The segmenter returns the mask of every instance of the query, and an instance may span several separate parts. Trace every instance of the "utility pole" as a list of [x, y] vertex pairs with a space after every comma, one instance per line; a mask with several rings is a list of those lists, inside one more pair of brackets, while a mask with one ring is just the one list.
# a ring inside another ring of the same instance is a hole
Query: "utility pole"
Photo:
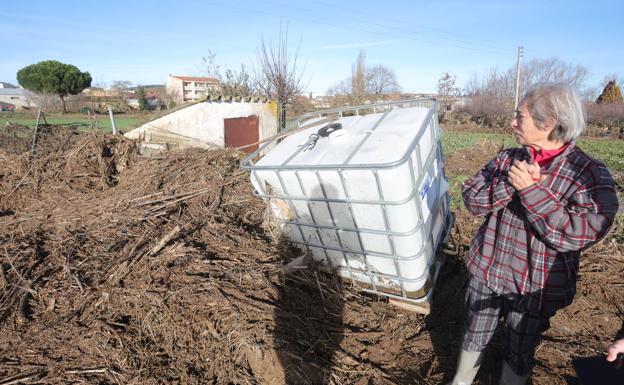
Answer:
[[521, 59], [523, 56], [523, 48], [522, 46], [518, 47], [517, 56], [516, 76], [515, 83], [514, 115], [518, 106], [519, 98], [520, 73]]

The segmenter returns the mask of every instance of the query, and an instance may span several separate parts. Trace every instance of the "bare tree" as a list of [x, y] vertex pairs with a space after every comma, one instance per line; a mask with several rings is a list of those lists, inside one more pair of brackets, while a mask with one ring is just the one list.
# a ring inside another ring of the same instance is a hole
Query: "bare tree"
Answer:
[[216, 53], [209, 49], [206, 56], [202, 57], [201, 62], [198, 67], [200, 72], [202, 76], [211, 77], [219, 79], [221, 76], [221, 66], [216, 63]]
[[181, 95], [179, 91], [175, 89], [171, 88], [169, 89], [165, 86], [161, 86], [153, 88], [152, 87], [152, 91], [156, 92], [159, 102], [159, 109], [163, 107], [167, 109], [173, 108], [176, 104], [176, 100], [179, 100]]
[[239, 71], [228, 69], [226, 70], [223, 78], [220, 78], [220, 84], [221, 92], [225, 95], [229, 95], [245, 97], [253, 95], [253, 86], [250, 74], [246, 70], [245, 66], [242, 63]]
[[450, 111], [452, 111], [453, 103], [453, 98], [457, 96], [461, 93], [461, 90], [455, 86], [456, 80], [456, 76], [452, 75], [448, 72], [444, 72], [438, 80], [437, 85], [438, 99], [442, 106], [440, 113], [439, 118], [441, 122], [445, 122], [448, 120]]
[[57, 112], [61, 111], [61, 105], [57, 95], [46, 93], [33, 93], [29, 91], [26, 94], [26, 101], [29, 106], [34, 106], [41, 107], [44, 111], [49, 112]]
[[[581, 65], [574, 65], [564, 62], [557, 58], [541, 59], [535, 59], [531, 60], [521, 67], [521, 72], [520, 81], [522, 90], [525, 90], [533, 85], [548, 82], [565, 82], [579, 89], [583, 87], [589, 75], [589, 70]], [[476, 78], [471, 79], [465, 89], [470, 93], [480, 93], [493, 92], [501, 96], [507, 95], [513, 97], [514, 88], [515, 68], [510, 68], [502, 73], [495, 69], [490, 71], [480, 79]]]
[[299, 67], [298, 59], [299, 47], [293, 53], [289, 53], [288, 46], [288, 32], [287, 27], [285, 31], [280, 28], [278, 41], [266, 43], [263, 37], [261, 40], [261, 45], [257, 49], [256, 62], [253, 69], [255, 74], [254, 83], [259, 92], [269, 98], [277, 100], [279, 109], [279, 126], [282, 131], [286, 126], [286, 109], [287, 105], [293, 103], [296, 95], [301, 93], [303, 89], [302, 79], [303, 75], [303, 69]]
[[[115, 95], [112, 100], [107, 103], [107, 105], [118, 111], [123, 111], [128, 110], [129, 106], [128, 105], [129, 90], [132, 85], [132, 82], [128, 80], [115, 80], [111, 82], [111, 89], [115, 91]], [[95, 110], [97, 109], [97, 106], [90, 107]]]
[[451, 74], [445, 71], [441, 76], [437, 83], [437, 91], [440, 96], [444, 96], [448, 97], [457, 96], [461, 93], [461, 90], [455, 86], [456, 82], [456, 76]]
[[508, 76], [511, 72], [500, 72], [496, 69], [492, 69], [480, 77], [475, 75], [468, 81], [465, 87], [466, 92], [470, 97], [470, 102], [465, 108], [479, 124], [484, 124], [491, 127], [506, 127], [511, 116], [510, 112], [513, 108], [513, 78]]
[[[563, 61], [554, 57], [545, 59], [534, 58], [522, 66], [521, 71], [521, 90], [525, 90], [529, 87], [536, 84], [550, 82], [562, 82], [567, 83], [576, 88], [581, 89], [589, 76], [589, 70], [585, 67], [581, 65], [575, 65]], [[511, 68], [505, 76], [510, 76], [513, 71]]]
[[127, 90], [132, 86], [132, 82], [127, 80], [116, 80], [111, 82], [111, 89], [120, 91], [121, 90]]
[[352, 81], [351, 77], [348, 78], [344, 79], [327, 90], [327, 94], [332, 97], [331, 102], [331, 106], [336, 107], [354, 104], [351, 92], [352, 88]]
[[401, 88], [397, 80], [395, 71], [381, 64], [379, 64], [369, 67], [365, 66], [365, 54], [363, 50], [360, 50], [356, 62], [352, 67], [352, 75], [328, 89], [327, 93], [334, 97], [334, 105], [357, 104], [361, 104], [367, 100], [376, 100], [380, 99], [385, 95], [401, 92]]
[[595, 86], [588, 86], [590, 87], [585, 87], [580, 90], [580, 96], [582, 101], [585, 102], [591, 102], [595, 101], [598, 96], [601, 92], [599, 87]]
[[100, 88], [104, 89], [106, 86], [106, 84], [101, 76], [97, 78], [97, 80], [93, 82], [92, 87]]
[[216, 79], [220, 82], [218, 87], [207, 87], [206, 92], [212, 95], [216, 93], [227, 96], [238, 96], [245, 97], [254, 95], [254, 87], [251, 77], [244, 64], [241, 65], [239, 70], [225, 68], [216, 62], [216, 54], [212, 50], [208, 50], [208, 54], [202, 58], [201, 62], [198, 67], [202, 76], [211, 77]]
[[[507, 127], [511, 118], [513, 107], [515, 72], [515, 67], [502, 71], [495, 69], [489, 70], [485, 75], [479, 76], [475, 75], [465, 85], [466, 94], [472, 99], [466, 109], [478, 122], [493, 127]], [[565, 82], [577, 88], [582, 90], [589, 74], [588, 69], [580, 65], [574, 65], [564, 62], [557, 58], [541, 59], [536, 58], [529, 61], [521, 67], [520, 86], [521, 94], [535, 84], [547, 82]]]
[[352, 81], [351, 77], [344, 79], [328, 89], [327, 94], [332, 96], [341, 95], [351, 95], [352, 87]]
[[401, 88], [397, 80], [395, 72], [391, 69], [380, 64], [367, 68], [366, 73], [366, 90], [367, 94], [378, 98], [380, 95], [400, 92]]

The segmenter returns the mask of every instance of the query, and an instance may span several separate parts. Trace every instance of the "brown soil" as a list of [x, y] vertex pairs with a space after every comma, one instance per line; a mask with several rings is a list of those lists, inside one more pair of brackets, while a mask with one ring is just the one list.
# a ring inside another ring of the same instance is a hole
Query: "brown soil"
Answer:
[[447, 156], [445, 163], [445, 171], [448, 176], [453, 175], [472, 175], [480, 169], [499, 152], [503, 149], [500, 142], [499, 144], [489, 140], [482, 140], [475, 145], [477, 146], [460, 151], [456, 151]]
[[[316, 266], [285, 275], [281, 264], [296, 252], [284, 246], [265, 223], [264, 203], [253, 196], [247, 173], [237, 168], [242, 154], [230, 151], [187, 150], [156, 158], [140, 158], [134, 142], [111, 136], [83, 135], [60, 129], [49, 132], [38, 145], [36, 157], [28, 157], [29, 144], [16, 151], [19, 140], [0, 142], [0, 383], [187, 384], [439, 384], [451, 378], [461, 337], [466, 272], [461, 259], [479, 222], [460, 210], [450, 244], [457, 252], [447, 258], [435, 289], [431, 315], [424, 316], [393, 308], [382, 298], [361, 294], [354, 288], [318, 271]], [[624, 225], [620, 220], [616, 233], [584, 255], [576, 303], [559, 313], [538, 350], [534, 385], [574, 384], [571, 358], [601, 354], [623, 319]], [[449, 158], [447, 174], [472, 173], [492, 155], [478, 148]], [[502, 345], [498, 337], [490, 346], [477, 383], [497, 385]]]

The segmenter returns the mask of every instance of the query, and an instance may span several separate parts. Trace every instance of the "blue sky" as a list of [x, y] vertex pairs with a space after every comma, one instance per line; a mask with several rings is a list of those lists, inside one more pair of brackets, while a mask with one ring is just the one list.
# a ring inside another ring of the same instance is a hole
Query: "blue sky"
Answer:
[[16, 72], [24, 66], [43, 60], [57, 60], [74, 65], [91, 73], [95, 83], [108, 85], [115, 80], [129, 80], [136, 84], [164, 84], [168, 74], [198, 75], [201, 58], [210, 50], [216, 53], [217, 62], [224, 67], [238, 68], [242, 62], [249, 68], [261, 39], [269, 41], [277, 37], [281, 26], [288, 26], [289, 42], [293, 50], [299, 45], [299, 59], [305, 70], [304, 77], [308, 92], [324, 94], [329, 87], [348, 76], [359, 50], [365, 49], [367, 65], [381, 64], [394, 69], [405, 92], [434, 92], [437, 79], [446, 71], [456, 75], [460, 87], [474, 74], [482, 74], [492, 68], [505, 69], [515, 65], [517, 46], [525, 46], [525, 59], [557, 57], [564, 61], [585, 66], [592, 72], [587, 86], [598, 86], [607, 74], [624, 75], [624, 39], [621, 24], [624, 20], [624, 1], [564, 1], [422, 1], [418, 0], [350, 1], [311, 0], [307, 1], [266, 0], [208, 1], [190, 0], [166, 1], [52, 1], [30, 0], [8, 2], [0, 8], [0, 42], [2, 49], [0, 64], [0, 81], [16, 83]]

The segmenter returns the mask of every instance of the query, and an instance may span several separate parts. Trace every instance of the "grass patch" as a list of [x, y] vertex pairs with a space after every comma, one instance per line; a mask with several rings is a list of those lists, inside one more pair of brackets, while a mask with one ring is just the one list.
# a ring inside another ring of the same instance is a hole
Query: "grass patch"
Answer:
[[624, 172], [624, 141], [611, 139], [582, 139], [578, 142], [578, 146], [589, 155], [604, 162], [611, 171]]
[[[88, 131], [92, 130], [92, 122], [85, 114], [46, 115], [46, 120], [49, 124], [58, 125], [64, 125], [74, 127], [81, 131]], [[126, 132], [133, 128], [137, 127], [143, 123], [153, 118], [150, 115], [136, 114], [129, 115], [121, 114], [114, 116], [115, 124], [118, 129]], [[15, 113], [15, 114], [0, 115], [0, 123], [3, 125], [7, 123], [19, 124], [34, 128], [36, 121], [36, 115]], [[107, 131], [112, 131], [112, 126], [108, 115], [102, 114], [97, 116], [97, 129]]]
[[462, 183], [470, 177], [469, 175], [448, 175], [447, 178], [448, 178], [450, 197], [450, 209], [454, 211], [463, 208], [463, 202], [461, 196], [461, 187]]
[[[611, 139], [587, 138], [580, 138], [577, 142], [578, 146], [589, 155], [604, 162], [611, 171], [624, 172], [624, 141]], [[480, 141], [487, 140], [497, 143], [502, 143], [505, 148], [513, 147], [517, 147], [515, 140], [510, 134], [496, 133], [485, 133], [465, 132], [448, 130], [443, 132], [442, 139], [443, 152], [447, 155], [456, 151], [473, 147], [477, 145]]]
[[475, 147], [481, 141], [486, 140], [494, 142], [499, 144], [503, 144], [505, 148], [518, 146], [517, 145], [514, 138], [510, 134], [496, 133], [486, 133], [464, 132], [451, 130], [447, 130], [442, 132], [442, 145], [444, 154], [449, 154], [459, 150]]
[[[611, 139], [588, 138], [584, 137], [577, 140], [577, 145], [590, 156], [604, 162], [612, 173], [617, 183], [624, 186], [624, 141]], [[448, 155], [454, 152], [471, 148], [477, 146], [480, 141], [488, 140], [498, 144], [503, 144], [505, 148], [513, 147], [517, 146], [515, 140], [510, 134], [492, 133], [465, 132], [450, 130], [445, 130], [442, 136], [442, 145], [444, 154]], [[463, 203], [461, 199], [460, 187], [462, 182], [472, 175], [456, 175], [446, 174], [450, 184], [451, 206], [453, 210], [463, 207]], [[619, 214], [621, 222], [624, 214]]]

